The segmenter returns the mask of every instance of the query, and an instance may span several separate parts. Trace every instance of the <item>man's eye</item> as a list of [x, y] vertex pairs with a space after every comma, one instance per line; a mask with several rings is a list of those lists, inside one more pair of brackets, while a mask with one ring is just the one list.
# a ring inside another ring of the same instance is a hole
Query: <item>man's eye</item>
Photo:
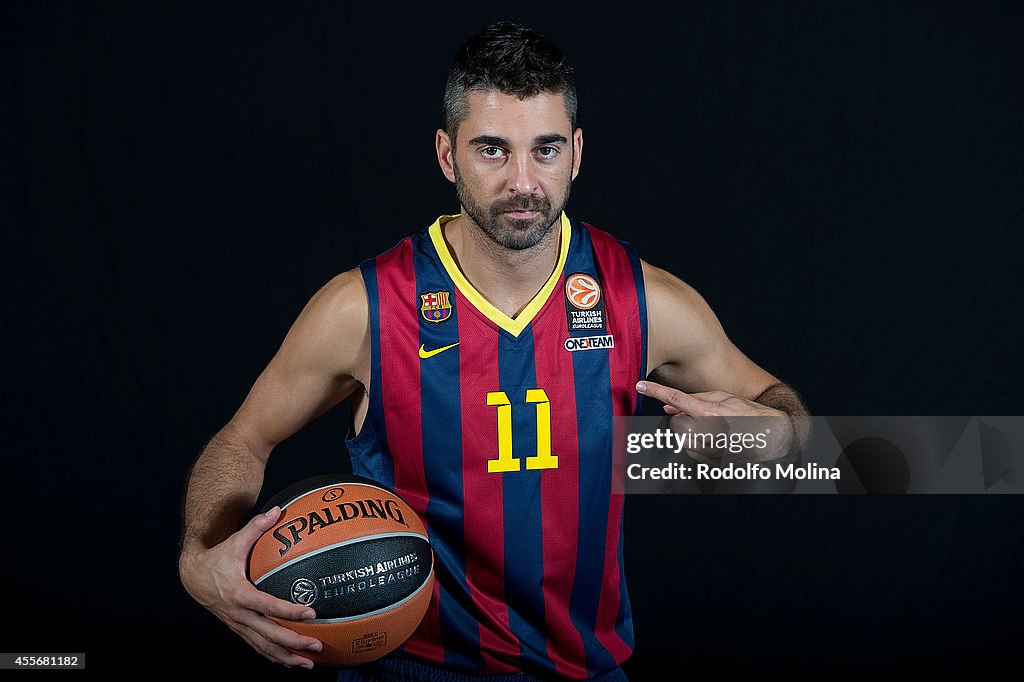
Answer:
[[538, 148], [538, 152], [542, 158], [549, 159], [554, 158], [559, 152], [558, 148], [553, 147], [549, 146]]
[[502, 155], [503, 151], [501, 148], [491, 146], [481, 149], [481, 154], [486, 158], [498, 158]]

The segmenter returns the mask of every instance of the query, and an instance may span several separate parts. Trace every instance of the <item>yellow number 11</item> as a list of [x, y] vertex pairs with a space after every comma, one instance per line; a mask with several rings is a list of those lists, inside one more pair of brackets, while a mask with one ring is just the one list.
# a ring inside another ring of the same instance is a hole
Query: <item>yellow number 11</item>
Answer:
[[[488, 460], [488, 473], [499, 473], [517, 471], [521, 471], [520, 458], [513, 457], [512, 434], [512, 406], [507, 394], [502, 391], [487, 392], [487, 405], [497, 407], [498, 431], [498, 458]], [[551, 423], [550, 402], [544, 390], [539, 388], [526, 390], [526, 402], [536, 404], [537, 426], [537, 451], [535, 455], [526, 458], [526, 470], [558, 468], [558, 457], [551, 454]]]

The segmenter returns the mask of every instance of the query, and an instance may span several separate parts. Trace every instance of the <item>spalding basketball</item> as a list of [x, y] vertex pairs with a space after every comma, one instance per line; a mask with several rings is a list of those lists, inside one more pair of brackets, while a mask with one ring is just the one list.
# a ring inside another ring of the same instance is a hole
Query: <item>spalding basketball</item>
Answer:
[[257, 539], [249, 558], [249, 578], [259, 589], [281, 599], [311, 607], [316, 613], [315, 620], [291, 621], [270, 617], [285, 627], [323, 642], [322, 652], [295, 652], [316, 662], [340, 665], [354, 665], [374, 660], [396, 649], [412, 634], [424, 616], [433, 591], [433, 557], [425, 527], [411, 507], [396, 494], [367, 479], [356, 477], [320, 477], [299, 482], [268, 501], [264, 511], [279, 505], [283, 509], [278, 523]]

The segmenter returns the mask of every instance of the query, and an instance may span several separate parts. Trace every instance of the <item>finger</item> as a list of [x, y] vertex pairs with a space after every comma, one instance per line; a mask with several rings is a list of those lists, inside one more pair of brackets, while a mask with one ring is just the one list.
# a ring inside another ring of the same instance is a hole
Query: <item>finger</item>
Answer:
[[229, 625], [230, 629], [236, 633], [258, 653], [268, 660], [275, 663], [280, 663], [276, 659], [267, 652], [258, 642], [258, 635], [248, 627], [234, 621], [224, 621]]
[[231, 536], [231, 540], [234, 546], [234, 553], [239, 557], [247, 558], [251, 549], [261, 535], [275, 524], [281, 513], [281, 507], [275, 506], [264, 514], [259, 514], [255, 516], [242, 528]]
[[689, 419], [691, 424], [698, 421], [696, 417], [685, 412], [671, 405], [663, 405], [663, 410], [669, 415], [675, 416], [680, 415]]
[[297, 621], [314, 619], [316, 615], [315, 611], [310, 607], [280, 599], [258, 589], [250, 585], [241, 587], [236, 601], [238, 605], [259, 613], [278, 617], [283, 619]]
[[267, 641], [295, 650], [307, 650], [315, 652], [322, 651], [322, 643], [314, 638], [301, 635], [278, 624], [268, 618], [249, 610], [238, 620], [255, 631]]
[[[251, 630], [247, 628], [243, 630], [240, 626], [232, 626], [232, 630], [234, 631], [259, 654], [272, 663], [280, 663], [275, 658], [260, 648], [256, 643], [255, 636], [251, 634]], [[290, 668], [290, 665], [284, 664]]]
[[687, 417], [694, 421], [698, 420], [696, 417], [685, 412], [671, 405], [663, 405], [663, 410], [668, 414], [673, 416], [680, 415]]
[[681, 412], [692, 415], [704, 413], [708, 407], [706, 403], [680, 390], [649, 381], [639, 381], [636, 386], [637, 391], [646, 396], [652, 397], [666, 404], [671, 405]]
[[713, 391], [694, 393], [691, 396], [704, 400], [714, 402], [720, 402], [734, 396], [732, 394], [718, 390]]
[[239, 623], [236, 627], [236, 631], [254, 648], [271, 661], [290, 666], [299, 666], [309, 669], [313, 668], [313, 662], [288, 650], [280, 645], [267, 640], [249, 626]]

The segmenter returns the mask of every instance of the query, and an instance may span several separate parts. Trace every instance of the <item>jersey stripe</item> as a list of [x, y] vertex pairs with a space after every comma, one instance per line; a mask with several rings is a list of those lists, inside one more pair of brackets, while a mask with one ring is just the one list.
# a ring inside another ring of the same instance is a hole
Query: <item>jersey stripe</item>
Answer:
[[[511, 632], [508, 607], [504, 595], [505, 530], [504, 525], [502, 475], [487, 473], [487, 460], [497, 457], [497, 417], [495, 407], [487, 405], [487, 393], [500, 387], [498, 359], [498, 328], [471, 314], [461, 314], [458, 319], [460, 339], [473, 344], [472, 360], [463, 366], [459, 377], [462, 400], [462, 423], [474, 426], [462, 430], [462, 471], [469, 474], [463, 476], [466, 545], [480, 549], [466, 557], [466, 575], [470, 594], [479, 622], [479, 640], [486, 674], [515, 672], [519, 651], [518, 639]], [[461, 292], [456, 292], [456, 307], [465, 311], [468, 303]]]
[[464, 670], [482, 668], [476, 620], [458, 603], [468, 591], [466, 583], [466, 559], [461, 440], [462, 427], [458, 376], [462, 349], [457, 323], [458, 311], [454, 306], [448, 318], [439, 322], [428, 321], [420, 311], [421, 295], [448, 295], [450, 304], [454, 286], [444, 269], [440, 267], [432, 243], [421, 234], [412, 239], [414, 257], [416, 302], [419, 343], [415, 348], [437, 349], [457, 343], [461, 344], [427, 358], [414, 358], [409, 361], [419, 366], [422, 379], [419, 399], [421, 404], [425, 482], [430, 494], [425, 516], [430, 522], [428, 533], [440, 540], [432, 545], [438, 557], [438, 603], [440, 639], [444, 646], [442, 664]]
[[[391, 263], [378, 263], [378, 279], [380, 300], [381, 382], [379, 387], [384, 403], [384, 422], [393, 451], [401, 453], [400, 457], [393, 459], [394, 475], [394, 489], [427, 523], [428, 535], [433, 535], [426, 512], [429, 500], [424, 471], [421, 408], [418, 398], [421, 390], [418, 356], [419, 338], [418, 307], [409, 304], [418, 300], [414, 280], [408, 276], [414, 272], [412, 240], [408, 238], [389, 254]], [[439, 636], [408, 641], [405, 646], [408, 651], [432, 660], [440, 660], [440, 647], [429, 643], [440, 641]], [[440, 631], [436, 597], [431, 602], [420, 630]], [[401, 405], [402, 411], [389, 409], [389, 405]], [[439, 591], [435, 580], [435, 597]], [[415, 402], [409, 400], [409, 396], [416, 396]]]
[[586, 676], [584, 643], [578, 629], [572, 621], [569, 607], [577, 561], [579, 454], [573, 365], [563, 343], [569, 336], [565, 305], [560, 302], [564, 295], [565, 279], [564, 272], [558, 283], [559, 303], [551, 310], [548, 324], [534, 326], [536, 347], [550, 350], [536, 353], [535, 361], [538, 386], [545, 390], [550, 401], [552, 442], [559, 445], [551, 453], [559, 458], [557, 468], [544, 471], [541, 480], [541, 510], [544, 572], [543, 579], [544, 607], [546, 631], [557, 635], [548, 639], [548, 654], [558, 675], [567, 678], [578, 678]]
[[[639, 336], [640, 324], [638, 302], [632, 267], [625, 249], [608, 234], [591, 226], [586, 226], [594, 245], [594, 251], [607, 298], [606, 303], [616, 314], [608, 316], [609, 331], [624, 342], [609, 358], [609, 372], [614, 379], [612, 400], [614, 413], [618, 415], [630, 415], [636, 403], [635, 383], [641, 379], [640, 341]], [[632, 629], [622, 627], [623, 621], [632, 615], [624, 587], [621, 550], [624, 494], [610, 491], [606, 533], [604, 578], [598, 610], [597, 637], [618, 663], [626, 659], [633, 648]]]
[[[636, 295], [636, 309], [639, 315], [640, 352], [639, 356], [640, 368], [637, 376], [638, 380], [647, 377], [648, 332], [646, 294], [640, 257], [629, 243], [619, 240], [619, 244], [624, 248], [629, 260], [633, 277], [633, 290]], [[617, 630], [621, 639], [632, 648], [634, 644], [632, 619], [625, 576], [623, 552], [624, 540], [624, 520], [620, 517], [618, 560], [620, 575], [620, 608], [625, 607], [617, 625]], [[644, 396], [637, 391], [635, 399], [633, 414], [642, 414]]]
[[537, 453], [537, 406], [526, 402], [526, 390], [537, 387], [534, 361], [535, 350], [532, 327], [527, 325], [516, 338], [504, 330], [499, 334], [498, 357], [500, 390], [504, 392], [511, 404], [513, 457], [518, 459], [519, 467], [516, 471], [492, 474], [502, 477], [504, 524], [507, 530], [504, 540], [505, 592], [509, 606], [510, 627], [519, 640], [521, 657], [527, 662], [546, 668], [552, 667], [547, 655], [547, 642], [543, 635], [544, 603], [542, 587], [543, 575], [543, 543], [540, 513], [540, 481], [543, 471], [527, 469], [527, 458]]
[[[591, 520], [601, 519], [600, 523], [579, 524], [577, 566], [569, 608], [585, 645], [587, 670], [589, 674], [615, 667], [614, 659], [597, 633], [599, 597], [601, 593], [606, 550], [606, 524], [611, 484], [610, 456], [612, 409], [608, 363], [609, 349], [604, 348], [570, 353], [573, 361], [577, 419], [580, 452], [588, 454], [579, 462], [578, 495], [580, 514]], [[567, 262], [566, 274], [585, 273], [597, 279], [602, 288], [602, 295], [606, 295], [608, 289], [601, 280], [594, 259], [590, 232], [576, 224], [574, 237], [578, 239], [579, 248], [572, 251]], [[573, 337], [600, 335], [592, 330], [571, 332]], [[601, 562], [602, 568], [598, 569], [594, 562]]]

